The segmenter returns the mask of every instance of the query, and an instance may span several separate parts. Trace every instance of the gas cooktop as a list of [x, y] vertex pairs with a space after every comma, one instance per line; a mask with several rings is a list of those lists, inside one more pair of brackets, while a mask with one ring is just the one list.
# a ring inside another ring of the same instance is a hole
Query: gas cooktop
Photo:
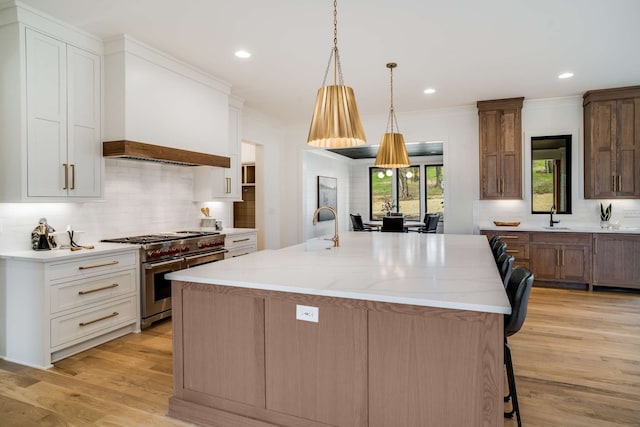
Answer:
[[184, 239], [218, 235], [220, 234], [219, 232], [207, 231], [180, 231], [176, 232], [170, 232], [126, 237], [103, 239], [102, 242], [124, 243], [137, 244], [143, 244], [164, 242]]

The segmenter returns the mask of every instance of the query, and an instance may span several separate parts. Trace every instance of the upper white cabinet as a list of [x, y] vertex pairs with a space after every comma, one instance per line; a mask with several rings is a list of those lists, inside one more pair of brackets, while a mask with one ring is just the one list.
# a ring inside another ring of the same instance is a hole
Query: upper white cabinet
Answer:
[[242, 201], [242, 179], [241, 154], [241, 125], [243, 101], [239, 98], [230, 95], [228, 111], [228, 143], [227, 154], [230, 159], [231, 164], [230, 168], [217, 168], [205, 166], [194, 168], [194, 201], [200, 201], [220, 200], [233, 201]]
[[27, 28], [26, 35], [27, 140], [27, 197], [65, 197], [96, 198], [101, 196], [100, 102], [100, 57]]
[[2, 78], [0, 82], [0, 202], [30, 201], [35, 202], [82, 200], [100, 198], [102, 194], [103, 163], [101, 149], [101, 64], [102, 42], [87, 34], [48, 19], [17, 4], [0, 10], [0, 58]]

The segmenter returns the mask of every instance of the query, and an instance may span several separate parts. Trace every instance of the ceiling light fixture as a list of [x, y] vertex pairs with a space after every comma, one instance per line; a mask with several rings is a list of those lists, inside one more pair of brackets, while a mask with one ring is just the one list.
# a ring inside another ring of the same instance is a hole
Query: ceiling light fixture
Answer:
[[[344, 85], [337, 42], [337, 0], [333, 1], [334, 10], [333, 14], [334, 34], [333, 41], [334, 45], [331, 51], [322, 86], [318, 91], [307, 142], [310, 146], [326, 148], [342, 148], [362, 145], [366, 143], [366, 139], [358, 112], [354, 93], [352, 88]], [[325, 86], [332, 59], [334, 64], [333, 71], [334, 85]]]
[[245, 59], [251, 57], [251, 53], [245, 50], [239, 50], [235, 52], [235, 56], [239, 58]]
[[570, 78], [574, 76], [574, 74], [570, 72], [564, 72], [566, 73], [562, 73], [559, 75], [558, 76], [559, 79], [565, 79]]
[[428, 88], [424, 90], [424, 93], [427, 94], [432, 94], [436, 92], [436, 90], [432, 88]]
[[[386, 133], [383, 135], [374, 166], [378, 167], [393, 168], [410, 167], [409, 159], [406, 149], [403, 135], [399, 132], [393, 104], [393, 69], [397, 67], [397, 63], [389, 63], [385, 66], [390, 69], [390, 107], [389, 118], [387, 124]], [[398, 132], [394, 132], [394, 122], [395, 128]]]

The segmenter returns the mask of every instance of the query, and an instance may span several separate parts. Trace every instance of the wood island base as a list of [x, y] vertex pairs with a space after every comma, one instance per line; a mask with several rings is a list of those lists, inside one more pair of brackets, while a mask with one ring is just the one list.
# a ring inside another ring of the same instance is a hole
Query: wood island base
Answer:
[[[503, 314], [450, 309], [175, 281], [173, 287], [174, 394], [169, 401], [169, 416], [206, 426], [304, 426], [308, 427], [333, 426], [503, 426]], [[318, 323], [296, 320], [296, 305], [318, 307]]]

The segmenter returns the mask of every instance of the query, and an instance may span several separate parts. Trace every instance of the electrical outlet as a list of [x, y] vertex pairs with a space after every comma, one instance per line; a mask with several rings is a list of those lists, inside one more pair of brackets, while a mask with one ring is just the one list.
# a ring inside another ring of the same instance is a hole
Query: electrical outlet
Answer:
[[297, 304], [296, 307], [296, 319], [299, 320], [310, 322], [318, 323], [319, 319], [319, 308], [317, 307], [301, 305]]

